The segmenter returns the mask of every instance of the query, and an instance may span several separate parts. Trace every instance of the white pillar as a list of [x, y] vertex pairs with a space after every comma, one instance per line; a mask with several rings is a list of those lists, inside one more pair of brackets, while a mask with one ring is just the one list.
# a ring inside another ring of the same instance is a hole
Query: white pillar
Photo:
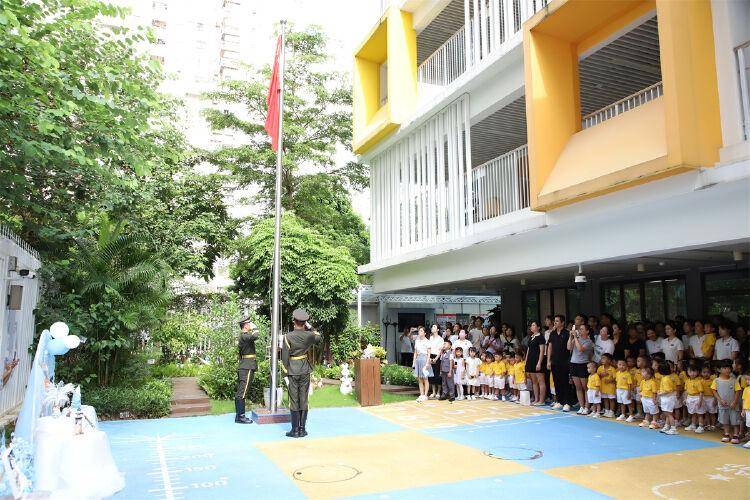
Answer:
[[358, 326], [360, 327], [364, 326], [362, 324], [362, 285], [358, 285], [357, 290], [357, 308]]

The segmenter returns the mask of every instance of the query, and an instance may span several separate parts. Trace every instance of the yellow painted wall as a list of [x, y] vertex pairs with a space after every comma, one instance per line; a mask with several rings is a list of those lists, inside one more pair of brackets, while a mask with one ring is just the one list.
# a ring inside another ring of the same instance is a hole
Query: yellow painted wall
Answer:
[[[710, 4], [710, 0], [604, 0], [597, 2], [582, 0], [554, 0], [548, 9], [539, 12], [524, 24], [524, 40], [527, 126], [530, 160], [531, 208], [542, 210], [596, 196], [692, 168], [713, 165], [718, 159], [718, 151], [721, 146], [721, 132]], [[664, 95], [657, 112], [628, 111], [631, 119], [640, 116], [640, 122], [633, 124], [630, 119], [614, 120], [592, 127], [605, 129], [580, 132], [580, 112], [577, 63], [578, 55], [612, 36], [655, 7], [658, 15]], [[646, 160], [646, 156], [655, 156], [658, 148], [650, 148], [648, 153], [633, 151], [619, 137], [637, 141], [639, 129], [648, 145], [655, 141], [667, 148], [662, 159]], [[645, 138], [645, 134], [661, 134], [661, 136]], [[609, 147], [601, 146], [606, 135]], [[660, 120], [661, 124], [648, 122], [643, 120]]]
[[[396, 129], [408, 118], [412, 115], [416, 107], [417, 93], [416, 35], [412, 25], [412, 14], [390, 6], [378, 27], [371, 32], [368, 39], [362, 44], [355, 55], [353, 91], [353, 151], [359, 155], [370, 149]], [[387, 61], [388, 101], [380, 107], [379, 79], [379, 65]]]

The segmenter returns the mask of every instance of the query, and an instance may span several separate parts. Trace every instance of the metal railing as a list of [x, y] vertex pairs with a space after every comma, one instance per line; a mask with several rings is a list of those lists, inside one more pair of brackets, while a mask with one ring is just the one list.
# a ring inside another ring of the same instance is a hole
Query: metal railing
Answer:
[[470, 173], [472, 177], [473, 194], [474, 222], [479, 222], [520, 210], [529, 206], [529, 175], [528, 146], [524, 145], [518, 148], [491, 160], [473, 169]]
[[453, 35], [436, 51], [425, 60], [418, 68], [418, 82], [435, 85], [446, 86], [452, 82], [465, 72], [466, 68], [465, 45], [465, 30], [463, 26]]
[[663, 95], [663, 86], [661, 81], [640, 91], [615, 102], [601, 109], [586, 115], [582, 119], [582, 128], [585, 129], [603, 122], [623, 113], [649, 102]]
[[4, 237], [10, 240], [14, 243], [24, 251], [28, 253], [38, 260], [39, 256], [38, 252], [33, 248], [27, 242], [23, 240], [19, 237], [12, 231], [4, 225], [0, 224], [0, 238]]
[[738, 78], [740, 90], [740, 102], [742, 111], [742, 115], [744, 136], [746, 140], [750, 139], [750, 40], [735, 48], [738, 72]]

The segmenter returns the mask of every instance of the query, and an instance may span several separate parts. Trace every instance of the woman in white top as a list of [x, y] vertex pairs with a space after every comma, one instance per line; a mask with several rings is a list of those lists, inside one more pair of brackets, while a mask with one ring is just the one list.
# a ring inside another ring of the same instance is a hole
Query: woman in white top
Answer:
[[661, 345], [666, 360], [676, 363], [683, 358], [684, 348], [683, 342], [677, 337], [677, 332], [676, 325], [670, 321], [665, 326], [666, 338], [662, 340]]
[[650, 356], [657, 352], [664, 352], [662, 344], [663, 340], [657, 336], [655, 329], [649, 326], [646, 331], [646, 338], [647, 336], [646, 344], [647, 354]]
[[427, 395], [429, 388], [428, 378], [433, 375], [430, 359], [431, 349], [429, 339], [426, 338], [424, 327], [418, 327], [418, 335], [415, 341], [412, 366], [419, 385], [420, 395], [416, 400], [420, 402], [428, 399]]
[[466, 338], [466, 330], [460, 330], [458, 337], [455, 341], [452, 342], [452, 349], [454, 350], [459, 347], [461, 348], [463, 353], [468, 353], [469, 348], [473, 346], [471, 341]]
[[[430, 357], [433, 375], [430, 377], [429, 381], [431, 388], [430, 399], [437, 399], [440, 395], [442, 381], [440, 375], [440, 361], [439, 357], [442, 350], [444, 339], [441, 337], [437, 323], [431, 326], [431, 333], [429, 338], [430, 344]], [[447, 331], [445, 335], [449, 335]]]
[[413, 328], [406, 327], [399, 339], [400, 363], [403, 366], [410, 366], [409, 363], [413, 361], [412, 333], [414, 333]]
[[599, 364], [602, 354], [607, 353], [611, 355], [614, 353], [615, 345], [614, 341], [611, 338], [611, 326], [605, 325], [600, 328], [600, 332], [598, 337], [596, 340], [594, 347], [593, 361]]

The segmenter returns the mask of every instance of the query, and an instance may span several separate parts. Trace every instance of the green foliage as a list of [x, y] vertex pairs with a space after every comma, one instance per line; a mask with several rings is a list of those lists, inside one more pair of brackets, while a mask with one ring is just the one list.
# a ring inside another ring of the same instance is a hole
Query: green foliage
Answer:
[[349, 193], [346, 188], [336, 176], [322, 174], [308, 175], [300, 177], [295, 195], [292, 201], [292, 208], [295, 214], [318, 232], [332, 245], [345, 246], [358, 264], [364, 264], [369, 262], [369, 234], [360, 216], [353, 210]]
[[198, 377], [208, 370], [207, 365], [202, 365], [191, 363], [168, 363], [166, 364], [154, 365], [151, 369], [151, 375], [155, 378], [193, 377]]
[[329, 339], [329, 348], [333, 363], [338, 364], [352, 360], [352, 354], [360, 348], [361, 344], [379, 346], [380, 344], [380, 329], [371, 325], [360, 327], [350, 321], [346, 326], [345, 329], [336, 335], [331, 335]]
[[200, 339], [206, 338], [210, 335], [210, 330], [203, 316], [191, 311], [174, 311], [167, 315], [167, 319], [149, 332], [150, 340], [161, 346], [166, 355], [167, 359], [171, 359], [175, 354], [185, 350], [189, 347], [197, 343]]
[[[284, 299], [282, 314], [284, 319], [288, 321], [294, 308], [301, 307], [306, 309], [311, 316], [313, 322], [328, 339], [329, 334], [345, 327], [349, 314], [348, 305], [353, 300], [352, 291], [357, 283], [354, 261], [345, 248], [332, 246], [314, 231], [306, 227], [292, 214], [286, 213], [282, 219], [281, 258], [281, 286]], [[239, 294], [261, 304], [259, 310], [264, 316], [270, 309], [270, 295], [269, 278], [271, 274], [274, 238], [274, 219], [265, 219], [254, 226], [250, 235], [237, 241], [238, 258], [230, 271]]]
[[382, 383], [391, 385], [408, 386], [416, 387], [418, 385], [417, 380], [414, 374], [413, 369], [394, 364], [383, 364], [381, 367], [381, 379]]
[[317, 378], [321, 378], [334, 379], [339, 380], [341, 377], [341, 366], [335, 365], [331, 366], [321, 365], [315, 365], [313, 368], [313, 373]]
[[[358, 189], [367, 185], [369, 175], [364, 165], [353, 162], [340, 166], [335, 163], [338, 150], [351, 147], [351, 85], [342, 73], [331, 71], [328, 62], [330, 52], [325, 35], [318, 27], [309, 27], [303, 30], [288, 29], [285, 73], [283, 163], [283, 206], [290, 209], [299, 181], [298, 172], [301, 167], [331, 174], [343, 182]], [[222, 170], [234, 173], [240, 184], [259, 186], [257, 199], [270, 209], [274, 194], [276, 156], [264, 127], [267, 110], [266, 101], [271, 69], [268, 64], [261, 68], [250, 68], [251, 80], [225, 82], [220, 90], [206, 95], [217, 106], [205, 110], [204, 114], [212, 129], [238, 131], [246, 135], [244, 144], [221, 148], [206, 155], [207, 159]], [[244, 108], [242, 113], [231, 111], [238, 106]]]
[[127, 413], [127, 418], [159, 418], [169, 415], [171, 410], [171, 404], [172, 388], [169, 380], [151, 380], [138, 387], [123, 387], [117, 386], [88, 388], [83, 391], [82, 398], [83, 402], [96, 407], [98, 416], [107, 419], [115, 419], [120, 418], [121, 413]]

